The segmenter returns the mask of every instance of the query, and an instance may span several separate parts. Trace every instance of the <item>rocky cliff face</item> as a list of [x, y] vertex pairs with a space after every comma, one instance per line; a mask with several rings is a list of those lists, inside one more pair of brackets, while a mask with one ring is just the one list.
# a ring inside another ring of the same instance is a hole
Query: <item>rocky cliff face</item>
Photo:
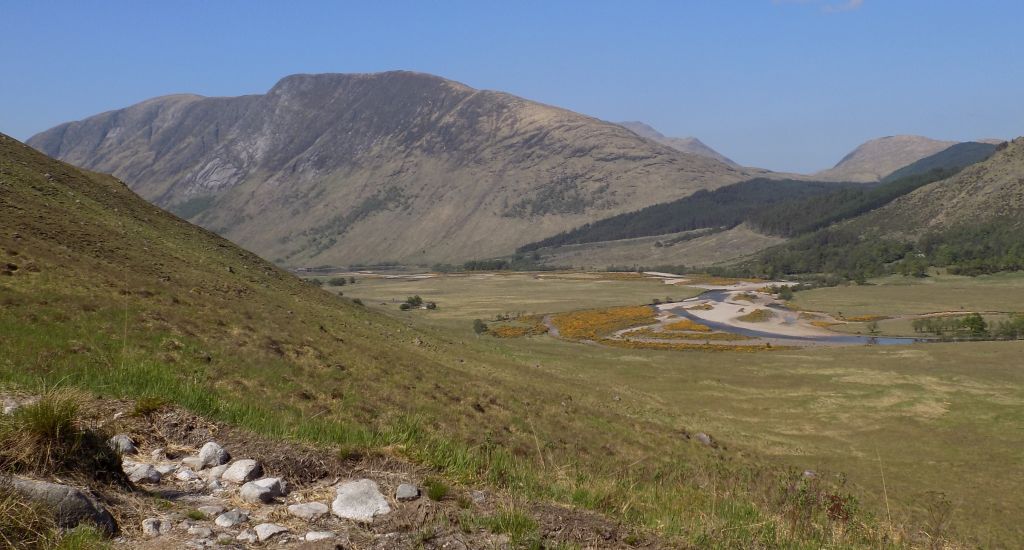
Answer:
[[460, 260], [510, 253], [515, 247], [595, 219], [738, 181], [748, 175], [741, 169], [705, 157], [683, 153], [642, 138], [620, 126], [498, 92], [476, 90], [458, 83], [422, 73], [395, 72], [375, 74], [295, 75], [282, 79], [267, 94], [218, 99], [189, 95], [166, 96], [53, 128], [30, 139], [28, 144], [50, 155], [88, 169], [116, 174], [143, 197], [219, 233], [268, 258], [292, 266], [388, 261], [419, 263]]

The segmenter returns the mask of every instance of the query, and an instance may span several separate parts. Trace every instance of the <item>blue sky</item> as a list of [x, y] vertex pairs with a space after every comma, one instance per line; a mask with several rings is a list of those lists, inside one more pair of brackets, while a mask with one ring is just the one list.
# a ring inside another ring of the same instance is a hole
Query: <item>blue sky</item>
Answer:
[[54, 125], [168, 93], [191, 92], [210, 96], [262, 93], [282, 76], [302, 72], [369, 72], [404, 68], [437, 74], [477, 87], [501, 90], [609, 120], [643, 120], [669, 135], [694, 135], [740, 163], [779, 170], [810, 171], [829, 167], [856, 145], [873, 137], [906, 133], [958, 140], [986, 137], [1010, 138], [1024, 133], [1024, 3], [1017, 0], [832, 0], [524, 1], [506, 2], [460, 1], [266, 2], [244, 1], [0, 1], [0, 131], [22, 139]]

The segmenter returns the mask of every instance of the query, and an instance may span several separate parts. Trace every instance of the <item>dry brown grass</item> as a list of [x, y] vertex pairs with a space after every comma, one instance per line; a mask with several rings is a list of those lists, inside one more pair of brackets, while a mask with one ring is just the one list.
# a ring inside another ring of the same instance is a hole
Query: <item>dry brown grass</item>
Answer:
[[57, 527], [55, 519], [52, 514], [42, 507], [33, 503], [14, 491], [10, 486], [8, 481], [0, 479], [0, 550], [31, 550], [48, 548], [52, 547]]

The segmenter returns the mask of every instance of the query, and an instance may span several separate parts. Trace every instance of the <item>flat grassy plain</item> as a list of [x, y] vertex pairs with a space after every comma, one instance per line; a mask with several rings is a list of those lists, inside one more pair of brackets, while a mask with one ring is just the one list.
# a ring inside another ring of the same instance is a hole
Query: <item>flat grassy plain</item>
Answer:
[[[1024, 538], [1024, 526], [1011, 520], [1024, 514], [1024, 342], [990, 342], [876, 346], [829, 347], [748, 354], [627, 350], [562, 341], [547, 336], [507, 339], [472, 336], [471, 320], [514, 309], [538, 313], [612, 305], [635, 305], [667, 292], [649, 281], [597, 281], [589, 279], [537, 282], [530, 273], [441, 277], [422, 280], [365, 279], [344, 291], [362, 298], [367, 304], [486, 346], [495, 354], [536, 366], [536, 370], [593, 392], [618, 397], [606, 405], [629, 416], [652, 418], [680, 430], [709, 432], [729, 449], [830, 476], [845, 477], [866, 506], [885, 517], [887, 506], [894, 519], [915, 522], [935, 534], [953, 531], [970, 543], [986, 547], [1011, 547]], [[936, 277], [923, 280], [895, 278], [872, 281], [874, 285], [831, 288], [797, 293], [798, 306], [832, 312], [895, 315], [954, 310], [1006, 310], [1024, 302], [1024, 275], [1000, 275], [982, 278]], [[438, 302], [439, 310], [398, 312], [394, 300], [413, 294]], [[667, 286], [672, 294], [697, 293], [694, 289]]]

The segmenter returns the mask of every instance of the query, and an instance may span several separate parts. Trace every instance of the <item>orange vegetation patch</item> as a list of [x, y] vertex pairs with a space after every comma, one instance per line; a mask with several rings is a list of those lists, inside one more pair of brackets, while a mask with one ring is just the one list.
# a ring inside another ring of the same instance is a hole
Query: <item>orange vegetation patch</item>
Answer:
[[775, 317], [775, 313], [766, 309], [757, 309], [737, 318], [737, 320], [744, 322], [765, 322]]
[[627, 306], [602, 309], [586, 310], [557, 314], [552, 317], [552, 322], [558, 329], [561, 336], [571, 339], [597, 339], [622, 329], [656, 322], [653, 309], [648, 306]]
[[712, 332], [711, 328], [705, 325], [701, 324], [689, 319], [683, 319], [681, 320], [669, 323], [664, 326], [665, 330], [676, 331], [708, 332]]
[[845, 321], [856, 322], [867, 322], [878, 321], [883, 320], [891, 318], [883, 315], [860, 315], [858, 316], [844, 317]]
[[753, 302], [756, 300], [757, 296], [753, 294], [748, 292], [740, 293], [733, 296], [734, 300]]
[[529, 315], [504, 323], [493, 323], [488, 326], [488, 333], [494, 337], [503, 338], [516, 338], [528, 336], [542, 335], [548, 332], [547, 326], [543, 323], [543, 317], [538, 315]]
[[712, 305], [708, 303], [703, 303], [697, 305], [685, 308], [685, 309], [690, 310], [710, 310], [714, 309]]

